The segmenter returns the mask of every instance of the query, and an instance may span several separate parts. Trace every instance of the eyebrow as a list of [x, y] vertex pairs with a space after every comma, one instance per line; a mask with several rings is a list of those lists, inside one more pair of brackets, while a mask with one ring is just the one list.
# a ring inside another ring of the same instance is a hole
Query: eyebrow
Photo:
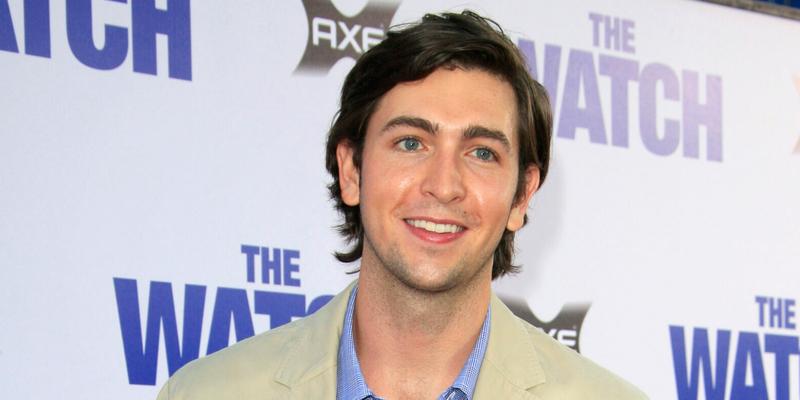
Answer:
[[492, 139], [497, 141], [501, 143], [507, 152], [511, 152], [511, 146], [509, 141], [506, 135], [502, 131], [490, 129], [479, 125], [471, 125], [464, 131], [463, 136], [468, 139], [477, 138], [483, 138]]
[[[381, 134], [394, 128], [403, 126], [420, 129], [432, 135], [436, 135], [439, 131], [439, 126], [424, 118], [408, 116], [399, 116], [392, 119], [381, 129]], [[470, 125], [463, 131], [463, 137], [467, 139], [480, 138], [485, 138], [495, 140], [502, 144], [506, 151], [511, 151], [511, 147], [510, 142], [506, 134], [499, 130], [492, 129], [479, 125]]]
[[423, 118], [407, 116], [399, 116], [392, 119], [385, 125], [381, 131], [382, 133], [390, 130], [396, 127], [402, 126], [416, 128], [423, 130], [432, 135], [438, 134], [439, 126]]

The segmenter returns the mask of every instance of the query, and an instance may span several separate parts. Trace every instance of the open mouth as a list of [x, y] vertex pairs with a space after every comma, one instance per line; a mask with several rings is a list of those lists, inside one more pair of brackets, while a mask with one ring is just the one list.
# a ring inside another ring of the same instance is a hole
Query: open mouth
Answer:
[[437, 233], [457, 233], [462, 231], [466, 228], [455, 224], [441, 223], [437, 223], [430, 221], [418, 219], [406, 219], [405, 222], [410, 225], [416, 228], [422, 229], [428, 232]]

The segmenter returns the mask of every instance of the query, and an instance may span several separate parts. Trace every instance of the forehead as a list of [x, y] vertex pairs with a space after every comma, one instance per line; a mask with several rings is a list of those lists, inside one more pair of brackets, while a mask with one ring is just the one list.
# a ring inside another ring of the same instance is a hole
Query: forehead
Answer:
[[506, 133], [512, 148], [517, 149], [517, 104], [513, 89], [509, 83], [495, 75], [479, 69], [440, 68], [421, 80], [397, 84], [381, 98], [369, 122], [367, 135], [381, 130], [386, 122], [398, 116], [412, 116], [426, 119], [439, 126], [445, 131], [462, 131], [468, 127], [477, 125]]

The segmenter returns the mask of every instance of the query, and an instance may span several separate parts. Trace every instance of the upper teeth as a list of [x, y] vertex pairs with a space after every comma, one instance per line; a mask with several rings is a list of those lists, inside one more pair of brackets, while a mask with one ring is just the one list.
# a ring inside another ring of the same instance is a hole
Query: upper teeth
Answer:
[[440, 224], [434, 223], [430, 221], [418, 220], [407, 220], [407, 222], [415, 227], [423, 229], [427, 231], [439, 233], [454, 233], [459, 232], [463, 230], [463, 228], [457, 225], [451, 224]]

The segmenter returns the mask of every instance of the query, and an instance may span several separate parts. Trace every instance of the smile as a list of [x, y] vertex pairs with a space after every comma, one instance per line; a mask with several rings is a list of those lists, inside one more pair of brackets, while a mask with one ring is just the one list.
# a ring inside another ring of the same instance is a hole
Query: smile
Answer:
[[435, 223], [431, 221], [422, 220], [418, 219], [408, 219], [404, 221], [410, 225], [417, 228], [422, 229], [429, 232], [436, 233], [457, 233], [462, 231], [465, 229], [463, 227], [458, 225], [452, 224], [447, 224]]

